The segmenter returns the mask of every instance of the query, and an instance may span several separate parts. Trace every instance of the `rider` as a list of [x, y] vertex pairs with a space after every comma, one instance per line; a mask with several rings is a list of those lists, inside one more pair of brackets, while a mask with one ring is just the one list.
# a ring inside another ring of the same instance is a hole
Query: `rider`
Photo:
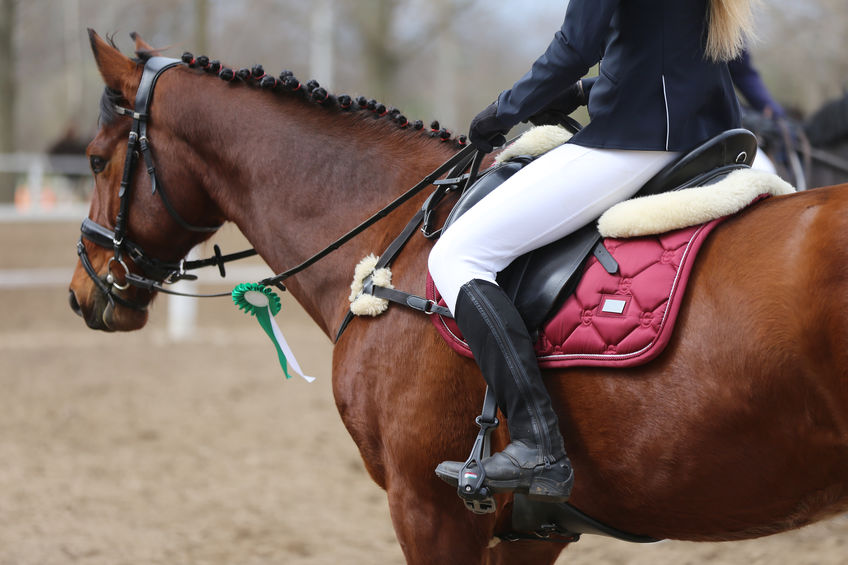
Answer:
[[[487, 153], [503, 143], [509, 128], [545, 110], [573, 111], [582, 100], [579, 80], [603, 56], [598, 77], [587, 100], [591, 122], [565, 144], [546, 153], [518, 172], [455, 221], [435, 245], [429, 257], [429, 270], [507, 420], [511, 441], [504, 450], [482, 461], [487, 483], [493, 492], [514, 491], [552, 502], [568, 499], [574, 478], [552, 403], [538, 367], [532, 339], [514, 304], [496, 283], [496, 274], [519, 256], [556, 240], [596, 219], [606, 208], [632, 196], [645, 182], [679, 155], [725, 130], [740, 127], [740, 110], [726, 62], [738, 56], [751, 24], [751, 0], [570, 0], [562, 27], [528, 72], [471, 121], [469, 138], [478, 149]], [[437, 475], [454, 484], [463, 463], [448, 460], [437, 467]]]

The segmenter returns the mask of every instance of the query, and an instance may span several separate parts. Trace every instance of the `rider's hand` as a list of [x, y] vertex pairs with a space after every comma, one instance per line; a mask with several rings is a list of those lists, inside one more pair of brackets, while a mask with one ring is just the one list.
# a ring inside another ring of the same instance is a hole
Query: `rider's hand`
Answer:
[[509, 131], [510, 127], [506, 125], [498, 118], [497, 113], [498, 105], [495, 101], [478, 114], [471, 122], [469, 129], [469, 138], [471, 142], [479, 150], [485, 153], [489, 153], [497, 146], [503, 145], [506, 141], [505, 134]]

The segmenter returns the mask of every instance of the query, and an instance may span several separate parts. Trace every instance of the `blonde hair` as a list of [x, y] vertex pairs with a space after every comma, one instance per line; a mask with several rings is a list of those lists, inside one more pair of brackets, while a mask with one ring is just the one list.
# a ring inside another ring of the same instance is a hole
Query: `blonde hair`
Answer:
[[753, 5], [756, 0], [709, 0], [707, 41], [705, 54], [708, 59], [716, 62], [733, 60], [741, 54], [747, 38], [753, 37]]

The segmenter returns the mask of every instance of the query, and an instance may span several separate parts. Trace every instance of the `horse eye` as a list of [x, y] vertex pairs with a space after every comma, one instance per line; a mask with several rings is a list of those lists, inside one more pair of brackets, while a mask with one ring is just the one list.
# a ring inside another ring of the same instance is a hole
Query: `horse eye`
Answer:
[[92, 171], [96, 174], [102, 172], [105, 168], [106, 164], [106, 160], [101, 157], [93, 154], [90, 158], [90, 166]]

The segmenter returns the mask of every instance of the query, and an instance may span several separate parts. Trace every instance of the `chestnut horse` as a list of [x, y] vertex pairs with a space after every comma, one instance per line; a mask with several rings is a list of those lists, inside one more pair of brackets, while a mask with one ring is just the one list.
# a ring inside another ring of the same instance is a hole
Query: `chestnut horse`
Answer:
[[[546, 376], [576, 477], [571, 503], [592, 517], [622, 530], [656, 538], [704, 541], [737, 540], [783, 532], [848, 510], [848, 241], [848, 184], [771, 198], [720, 224], [703, 247], [671, 342], [661, 356], [641, 367], [623, 370], [593, 368], [550, 371]], [[297, 93], [271, 92], [237, 81], [229, 83], [201, 70], [179, 65], [160, 74], [150, 110], [148, 132], [159, 182], [176, 214], [169, 213], [151, 187], [143, 160], [130, 176], [125, 234], [150, 257], [175, 262], [210, 234], [182, 226], [211, 227], [233, 221], [277, 273], [299, 263], [405, 191], [455, 153], [455, 145], [366, 110], [349, 111]], [[373, 480], [386, 490], [395, 531], [408, 563], [553, 563], [564, 546], [543, 541], [490, 542], [509, 528], [510, 496], [498, 495], [498, 512], [479, 516], [467, 511], [453, 489], [435, 477], [434, 468], [441, 460], [465, 460], [474, 438], [485, 385], [475, 364], [449, 350], [425, 315], [393, 305], [379, 318], [356, 318], [334, 346], [332, 379], [336, 404]], [[116, 114], [111, 103], [132, 108], [144, 66], [90, 32], [94, 56], [107, 88], [98, 133], [87, 148], [96, 180], [89, 218], [113, 230], [119, 210], [119, 192], [133, 116]], [[285, 282], [289, 290], [331, 340], [346, 315], [353, 268], [365, 254], [381, 253], [423, 203], [424, 195], [414, 198], [336, 251]], [[103, 294], [107, 273], [123, 287], [124, 269], [139, 271], [129, 253], [123, 263], [112, 261], [113, 250], [85, 239], [84, 250], [93, 277], [79, 264], [70, 285], [72, 307], [92, 328], [110, 331], [136, 330], [144, 326], [153, 291], [133, 287], [113, 291], [119, 302]], [[424, 290], [426, 257], [432, 242], [414, 236], [393, 264], [394, 287], [421, 294]], [[495, 450], [506, 445], [506, 425], [494, 433]]]

